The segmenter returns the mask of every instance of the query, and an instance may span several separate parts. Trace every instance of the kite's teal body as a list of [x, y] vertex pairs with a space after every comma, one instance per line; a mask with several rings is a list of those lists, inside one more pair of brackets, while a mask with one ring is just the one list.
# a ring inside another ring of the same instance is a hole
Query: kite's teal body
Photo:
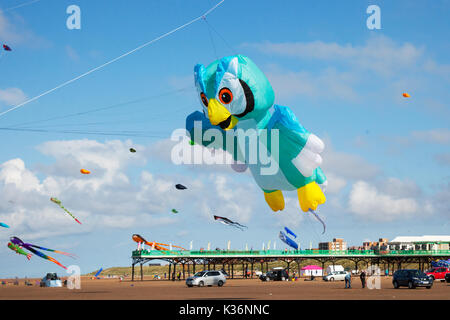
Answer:
[[[223, 134], [223, 148], [233, 155], [234, 160], [238, 160], [246, 163], [259, 187], [264, 191], [265, 199], [273, 211], [284, 210], [284, 200], [281, 190], [298, 190], [298, 194], [300, 205], [303, 211], [314, 210], [326, 200], [320, 187], [327, 184], [326, 178], [319, 166], [322, 160], [319, 154], [323, 151], [324, 145], [320, 139], [306, 130], [299, 122], [291, 110], [287, 107], [274, 105], [274, 92], [267, 78], [249, 58], [241, 55], [236, 55], [223, 58], [212, 63], [206, 68], [202, 65], [196, 65], [194, 70], [195, 76], [195, 82], [203, 108], [203, 113], [195, 112], [189, 115], [186, 120], [186, 127], [190, 134], [193, 141], [208, 147], [217, 147], [215, 143], [207, 140], [195, 130], [196, 122], [202, 122], [202, 134], [208, 129], [215, 128]], [[271, 157], [269, 163], [265, 162], [258, 156], [257, 162], [252, 160], [248, 152], [249, 140], [242, 139], [244, 132], [250, 137], [257, 137], [258, 148], [263, 147]], [[231, 139], [235, 142], [235, 147], [225, 145]], [[269, 170], [270, 163], [276, 164], [276, 171]], [[275, 142], [278, 138], [278, 148]]]

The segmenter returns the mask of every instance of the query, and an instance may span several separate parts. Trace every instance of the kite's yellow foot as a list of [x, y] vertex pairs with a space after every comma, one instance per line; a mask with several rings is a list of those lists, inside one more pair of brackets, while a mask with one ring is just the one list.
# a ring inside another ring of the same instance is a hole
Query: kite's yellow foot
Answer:
[[283, 210], [285, 206], [284, 198], [282, 192], [279, 190], [278, 190], [268, 193], [264, 192], [265, 199], [267, 203], [273, 211]]
[[326, 199], [324, 194], [319, 186], [316, 182], [312, 182], [302, 187], [297, 190], [298, 193], [298, 197], [301, 209], [305, 212], [309, 211], [309, 209], [316, 210], [318, 205], [325, 203]]

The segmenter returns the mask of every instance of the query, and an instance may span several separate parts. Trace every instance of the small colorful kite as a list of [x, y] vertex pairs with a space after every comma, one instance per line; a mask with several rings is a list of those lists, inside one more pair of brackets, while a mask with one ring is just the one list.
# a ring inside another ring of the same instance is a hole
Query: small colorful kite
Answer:
[[175, 187], [178, 188], [176, 189], [183, 190], [188, 188], [181, 184], [176, 184]]
[[64, 207], [62, 205], [61, 201], [56, 198], [52, 197], [51, 199], [50, 197], [50, 200], [58, 205], [66, 212], [77, 222], [80, 224], [82, 223], [72, 214]]
[[7, 224], [3, 223], [0, 222], [0, 226], [2, 227], [9, 228], [9, 226]]
[[280, 240], [281, 240], [288, 245], [293, 248], [297, 250], [298, 250], [298, 244], [281, 231], [280, 230], [279, 236]]
[[12, 51], [12, 50], [8, 45], [4, 44], [3, 45], [3, 49], [6, 51]]
[[23, 250], [23, 248], [21, 246], [14, 244], [10, 242], [9, 241], [7, 247], [14, 251], [18, 254], [24, 255], [26, 256], [28, 260], [30, 260], [32, 255]]
[[61, 254], [74, 258], [74, 255], [64, 252], [56, 250], [45, 248], [28, 243], [24, 243], [22, 240], [17, 237], [11, 237], [10, 240], [12, 244], [17, 245], [24, 248], [38, 256], [42, 258], [50, 261], [64, 268], [64, 269], [68, 269], [66, 267], [53, 258], [42, 253], [34, 249], [35, 248], [37, 249], [49, 251]]
[[90, 174], [91, 172], [90, 171], [85, 169], [81, 169], [80, 172], [83, 174]]
[[402, 93], [403, 97], [408, 98], [411, 96], [407, 93], [403, 93], [403, 95]]
[[96, 279], [99, 275], [103, 270], [101, 267], [94, 276]]
[[297, 238], [297, 235], [288, 228], [286, 227], [284, 227], [285, 231], [289, 234], [293, 236], [295, 237], [293, 238]]
[[134, 148], [130, 148], [129, 150], [130, 152], [135, 153], [136, 151]]
[[172, 209], [171, 212], [173, 213], [177, 213], [179, 212], [175, 209]]
[[222, 217], [214, 215], [214, 219], [217, 221], [221, 222], [223, 224], [232, 226], [237, 228], [243, 231], [244, 228], [248, 228], [249, 227], [239, 224], [241, 223], [234, 222], [231, 220], [225, 217]]

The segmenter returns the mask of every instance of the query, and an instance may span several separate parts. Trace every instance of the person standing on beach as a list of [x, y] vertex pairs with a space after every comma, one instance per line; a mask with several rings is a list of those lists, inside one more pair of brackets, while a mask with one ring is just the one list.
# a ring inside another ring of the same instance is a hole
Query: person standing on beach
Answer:
[[351, 288], [351, 275], [348, 271], [345, 277], [345, 288]]
[[362, 288], [365, 288], [366, 280], [366, 274], [363, 270], [360, 275], [361, 283], [362, 284]]

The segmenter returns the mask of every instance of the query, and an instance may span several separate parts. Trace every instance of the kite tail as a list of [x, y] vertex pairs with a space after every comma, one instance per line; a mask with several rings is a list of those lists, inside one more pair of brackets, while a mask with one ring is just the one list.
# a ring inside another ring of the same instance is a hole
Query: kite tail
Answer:
[[67, 267], [66, 267], [59, 262], [55, 259], [51, 257], [47, 256], [47, 260], [48, 260], [60, 266], [65, 269], [67, 269]]
[[239, 229], [239, 230], [244, 231], [244, 227], [246, 227], [238, 224], [233, 224], [230, 226], [232, 226]]
[[34, 245], [30, 245], [33, 247], [39, 249], [48, 251], [53, 252], [67, 256], [68, 256], [75, 259], [76, 255], [69, 253], [57, 250], [51, 249], [46, 248]]
[[326, 230], [326, 224], [324, 222], [314, 210], [309, 209], [309, 210], [317, 219], [317, 220], [321, 222], [323, 226], [323, 233], [321, 234], [324, 234]]
[[165, 251], [169, 251], [169, 250], [163, 247], [159, 247], [161, 246], [155, 244], [155, 249], [165, 254], [168, 253]]
[[80, 224], [82, 223], [75, 217], [75, 215], [74, 217], [72, 213], [68, 211], [65, 207], [61, 206], [62, 209], [66, 211], [64, 212], [67, 212], [74, 220]]
[[[31, 246], [36, 247], [38, 246], [35, 246], [31, 245], [26, 247], [28, 250], [32, 252], [38, 256], [42, 258], [50, 261], [60, 266], [65, 269], [68, 269], [60, 263], [55, 259], [40, 252], [32, 248], [31, 247]], [[45, 248], [41, 248], [44, 249], [45, 251]]]
[[75, 254], [64, 252], [58, 250], [54, 250], [53, 252], [58, 253], [63, 255], [68, 256], [74, 259], [78, 258], [77, 257]]

